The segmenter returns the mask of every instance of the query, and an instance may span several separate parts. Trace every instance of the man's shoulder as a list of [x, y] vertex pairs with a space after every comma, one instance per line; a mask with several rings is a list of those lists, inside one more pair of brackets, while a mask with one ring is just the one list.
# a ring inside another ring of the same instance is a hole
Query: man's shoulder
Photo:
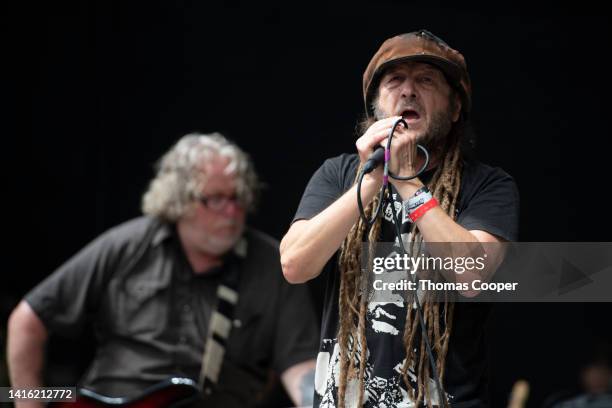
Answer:
[[329, 158], [325, 160], [322, 166], [325, 167], [332, 168], [340, 170], [352, 169], [356, 170], [359, 163], [359, 156], [355, 153], [342, 153], [342, 154]]
[[160, 220], [156, 218], [148, 216], [140, 216], [121, 223], [107, 230], [103, 235], [107, 235], [116, 240], [125, 241], [140, 241], [147, 236], [154, 232], [165, 230], [169, 227]]
[[[247, 227], [244, 234], [247, 245], [246, 249], [245, 266], [246, 270], [255, 273], [249, 273], [249, 281], [256, 282], [255, 285], [271, 285], [275, 288], [282, 281], [284, 281], [280, 261], [279, 241], [268, 234], [252, 227]], [[251, 279], [256, 276], [254, 280]]]
[[360, 162], [359, 157], [356, 153], [344, 153], [337, 156], [326, 159], [319, 170], [326, 179], [336, 184], [341, 191], [347, 191], [353, 183], [356, 177], [356, 173]]
[[133, 252], [157, 243], [161, 242], [172, 234], [172, 229], [170, 225], [154, 217], [146, 216], [141, 216], [121, 223], [107, 230], [96, 239], [102, 246], [99, 248], [106, 248], [113, 252], [122, 253], [129, 256]]
[[475, 159], [464, 160], [463, 173], [464, 177], [468, 182], [477, 183], [496, 181], [503, 181], [514, 182], [513, 177], [501, 167], [490, 165]]
[[280, 244], [278, 240], [264, 232], [254, 228], [248, 227], [245, 232], [245, 237], [247, 241], [247, 259], [258, 266], [265, 266], [263, 269], [267, 270], [271, 268], [275, 269], [277, 265], [280, 269], [280, 252], [279, 248]]
[[245, 235], [247, 239], [249, 247], [249, 250], [254, 249], [261, 250], [273, 254], [279, 254], [279, 241], [265, 232], [259, 230], [252, 227], [247, 227]]

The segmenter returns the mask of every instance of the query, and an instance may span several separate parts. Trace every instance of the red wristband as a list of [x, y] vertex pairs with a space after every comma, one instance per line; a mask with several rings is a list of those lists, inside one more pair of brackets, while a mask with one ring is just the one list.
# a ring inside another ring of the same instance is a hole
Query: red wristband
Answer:
[[414, 222], [423, 216], [426, 212], [432, 208], [433, 208], [438, 205], [438, 200], [437, 202], [436, 198], [432, 198], [432, 199], [423, 204], [416, 209], [411, 213], [410, 212], [409, 216], [413, 223]]

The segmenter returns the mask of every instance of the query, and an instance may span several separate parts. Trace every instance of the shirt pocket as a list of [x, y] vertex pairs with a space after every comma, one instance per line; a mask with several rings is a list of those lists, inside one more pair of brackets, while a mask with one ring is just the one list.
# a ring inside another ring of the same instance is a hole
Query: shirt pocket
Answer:
[[168, 311], [171, 304], [171, 294], [169, 288], [169, 282], [163, 279], [153, 279], [140, 275], [128, 277], [118, 289], [117, 298], [116, 319], [118, 331], [123, 334], [131, 335], [147, 333], [160, 333], [166, 327], [168, 320]]

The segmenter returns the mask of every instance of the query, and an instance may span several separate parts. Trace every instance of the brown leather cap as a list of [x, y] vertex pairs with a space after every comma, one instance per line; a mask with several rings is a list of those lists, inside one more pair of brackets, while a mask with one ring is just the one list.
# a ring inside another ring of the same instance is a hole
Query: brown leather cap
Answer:
[[458, 91], [462, 101], [462, 111], [465, 118], [471, 109], [471, 84], [464, 57], [460, 53], [449, 46], [442, 40], [425, 29], [399, 35], [386, 40], [372, 58], [363, 75], [363, 90], [366, 114], [369, 118], [374, 115], [371, 107], [373, 98], [376, 93], [380, 79], [385, 70], [391, 66], [400, 63], [409, 61], [424, 62], [434, 65], [442, 71], [450, 85]]

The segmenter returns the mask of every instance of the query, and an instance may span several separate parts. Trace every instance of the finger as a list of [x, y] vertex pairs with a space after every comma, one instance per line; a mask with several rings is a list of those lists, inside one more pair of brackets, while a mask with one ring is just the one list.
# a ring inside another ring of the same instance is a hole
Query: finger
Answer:
[[393, 117], [386, 118], [378, 121], [371, 125], [368, 131], [370, 131], [370, 129], [375, 132], [382, 129], [387, 129], [388, 132], [399, 118], [400, 120], [402, 116], [391, 116]]
[[[356, 144], [359, 150], [364, 150], [371, 151], [376, 145], [380, 145], [384, 146], [393, 126], [401, 116], [395, 116], [380, 120], [371, 125], [361, 138], [359, 138]], [[399, 125], [396, 129], [401, 128]]]
[[389, 130], [385, 128], [380, 128], [369, 133], [363, 136], [362, 139], [363, 145], [366, 147], [372, 148], [383, 141], [385, 141], [389, 135]]
[[358, 140], [356, 144], [357, 149], [362, 160], [368, 157], [373, 151], [376, 146], [380, 144], [384, 146], [384, 143], [386, 143], [386, 136], [383, 131], [383, 133], [376, 135], [372, 135], [368, 137], [363, 137]]
[[403, 143], [414, 144], [416, 143], [417, 135], [415, 132], [402, 128], [401, 129], [397, 129], [394, 133], [394, 139], [398, 139], [398, 143]]

